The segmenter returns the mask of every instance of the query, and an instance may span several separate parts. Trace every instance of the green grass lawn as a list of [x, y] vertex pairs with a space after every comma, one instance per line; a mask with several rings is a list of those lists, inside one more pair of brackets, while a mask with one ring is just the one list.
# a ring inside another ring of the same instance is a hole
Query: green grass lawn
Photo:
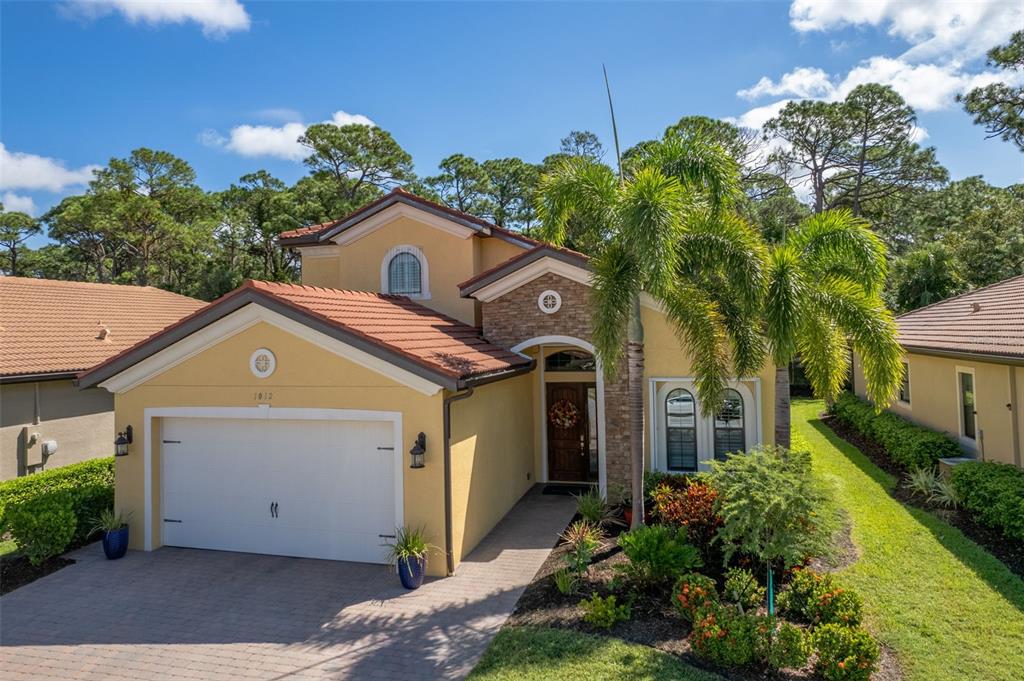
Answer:
[[794, 445], [805, 444], [812, 453], [815, 472], [834, 488], [838, 505], [845, 510], [852, 525], [852, 537], [860, 558], [839, 573], [843, 580], [864, 597], [867, 624], [882, 642], [895, 649], [909, 681], [971, 679], [988, 681], [1024, 679], [1024, 582], [959, 531], [926, 512], [901, 505], [887, 494], [897, 481], [870, 462], [861, 452], [832, 433], [817, 417], [823, 407], [820, 401], [795, 401], [793, 407]]
[[618, 640], [563, 630], [526, 627], [504, 628], [495, 639], [469, 678], [478, 681], [609, 681], [627, 680], [676, 681], [723, 681], [721, 677], [708, 673], [685, 664], [670, 655], [645, 646], [626, 643]]
[[5, 541], [0, 541], [0, 556], [8, 554], [14, 552], [17, 548], [16, 542], [13, 540], [9, 540]]

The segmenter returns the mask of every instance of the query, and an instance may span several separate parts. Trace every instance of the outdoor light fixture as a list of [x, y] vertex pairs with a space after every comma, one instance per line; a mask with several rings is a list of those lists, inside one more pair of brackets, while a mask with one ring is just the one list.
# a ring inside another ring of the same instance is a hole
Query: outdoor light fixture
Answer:
[[424, 459], [425, 457], [425, 434], [421, 431], [417, 437], [413, 446], [409, 452], [411, 457], [410, 468], [416, 469], [425, 467]]
[[119, 432], [114, 442], [115, 446], [115, 456], [126, 456], [128, 453], [128, 445], [133, 442], [133, 430], [131, 425], [127, 425], [124, 432]]

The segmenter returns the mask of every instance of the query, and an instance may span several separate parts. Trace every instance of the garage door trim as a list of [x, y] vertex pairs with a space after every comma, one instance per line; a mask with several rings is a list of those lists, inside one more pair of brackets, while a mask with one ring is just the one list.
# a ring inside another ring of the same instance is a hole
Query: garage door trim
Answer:
[[144, 409], [143, 439], [144, 445], [144, 548], [147, 552], [153, 550], [153, 423], [154, 418], [173, 417], [224, 419], [298, 420], [385, 421], [392, 423], [394, 444], [395, 474], [394, 486], [395, 502], [395, 527], [404, 525], [404, 508], [402, 444], [402, 412], [341, 409], [272, 407], [266, 404], [253, 407], [157, 407]]

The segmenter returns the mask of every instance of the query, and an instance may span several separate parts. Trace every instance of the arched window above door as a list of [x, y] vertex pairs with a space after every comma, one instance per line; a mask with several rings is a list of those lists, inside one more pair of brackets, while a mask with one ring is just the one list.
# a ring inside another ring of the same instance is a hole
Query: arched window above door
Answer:
[[596, 361], [593, 355], [583, 350], [564, 350], [552, 354], [547, 357], [545, 361], [545, 371], [596, 371]]

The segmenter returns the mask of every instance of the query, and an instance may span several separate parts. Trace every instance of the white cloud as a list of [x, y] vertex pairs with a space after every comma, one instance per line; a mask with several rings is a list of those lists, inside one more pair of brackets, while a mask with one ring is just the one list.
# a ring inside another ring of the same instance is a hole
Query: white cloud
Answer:
[[835, 30], [847, 26], [868, 26], [885, 29], [889, 35], [907, 41], [911, 46], [903, 56], [907, 60], [916, 61], [940, 58], [973, 58], [981, 56], [991, 47], [1006, 40], [1012, 32], [1024, 24], [1024, 4], [1018, 0], [972, 0], [968, 2], [925, 0], [794, 0], [790, 8], [791, 25], [800, 32]]
[[[309, 155], [308, 150], [297, 142], [298, 138], [306, 131], [307, 124], [300, 122], [288, 122], [280, 126], [243, 124], [232, 128], [226, 137], [214, 130], [204, 130], [200, 135], [200, 141], [207, 146], [221, 147], [247, 157], [272, 157], [295, 161], [299, 161]], [[325, 122], [337, 125], [357, 124], [375, 126], [371, 119], [361, 114], [352, 114], [339, 110], [332, 115], [331, 119]]]
[[831, 92], [834, 86], [826, 73], [819, 68], [800, 67], [784, 75], [778, 82], [773, 82], [769, 77], [762, 77], [755, 85], [750, 88], [738, 91], [736, 95], [749, 100], [753, 100], [766, 96], [792, 95], [801, 98], [821, 97]]
[[919, 144], [930, 137], [928, 130], [922, 126], [915, 126], [910, 133], [910, 138], [912, 142]]
[[117, 12], [132, 24], [145, 23], [153, 26], [168, 23], [179, 24], [193, 22], [201, 26], [204, 35], [208, 37], [223, 37], [234, 31], [245, 31], [250, 28], [251, 20], [243, 5], [237, 0], [68, 0], [66, 6], [73, 14], [91, 19]]
[[93, 171], [100, 166], [90, 165], [75, 169], [66, 168], [64, 162], [57, 159], [21, 152], [9, 152], [4, 145], [0, 142], [0, 189], [47, 190], [53, 192], [59, 192], [70, 186], [87, 184], [93, 178]]
[[0, 198], [0, 202], [2, 202], [4, 211], [9, 212], [23, 212], [34, 216], [36, 212], [36, 207], [34, 201], [31, 197], [16, 194], [12, 192], [4, 192]]
[[724, 120], [740, 127], [746, 128], [759, 129], [763, 127], [766, 122], [777, 115], [786, 104], [794, 100], [785, 99], [774, 103], [754, 108], [737, 117], [726, 117]]

